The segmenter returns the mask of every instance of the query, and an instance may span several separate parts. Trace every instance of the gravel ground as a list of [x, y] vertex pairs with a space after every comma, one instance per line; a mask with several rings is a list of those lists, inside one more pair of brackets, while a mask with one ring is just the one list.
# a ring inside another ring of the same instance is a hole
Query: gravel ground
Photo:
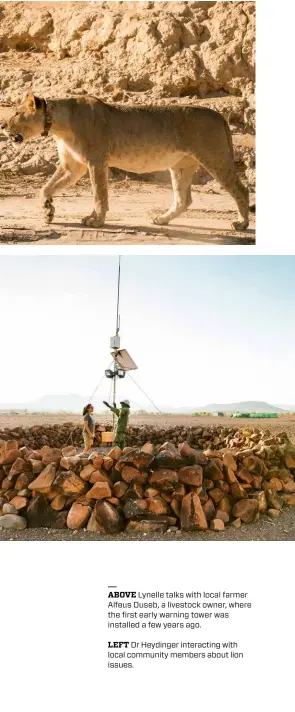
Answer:
[[[188, 414], [153, 413], [142, 415], [130, 412], [130, 425], [139, 426], [143, 425], [156, 426], [162, 428], [178, 426], [212, 427], [212, 425], [225, 426], [236, 426], [240, 428], [249, 427], [257, 427], [262, 430], [267, 429], [276, 434], [282, 431], [286, 432], [291, 441], [295, 443], [295, 415], [283, 414], [275, 419], [250, 419], [244, 418], [234, 419], [227, 415], [223, 417], [208, 416], [199, 417]], [[6, 413], [0, 412], [0, 429], [7, 428], [12, 429], [19, 426], [29, 428], [35, 425], [44, 426], [57, 424], [72, 423], [73, 426], [82, 424], [81, 414], [63, 413]], [[112, 417], [108, 414], [102, 414], [96, 413], [95, 418], [97, 424], [112, 424]]]
[[185, 533], [180, 531], [167, 533], [163, 535], [159, 534], [137, 536], [124, 533], [113, 536], [79, 530], [73, 531], [67, 529], [55, 530], [42, 528], [36, 529], [27, 529], [22, 531], [0, 530], [0, 541], [295, 541], [295, 508], [289, 508], [284, 510], [278, 519], [272, 520], [266, 516], [262, 516], [258, 522], [250, 525], [243, 525], [239, 531], [232, 526], [227, 527], [224, 532], [217, 533], [213, 531]]

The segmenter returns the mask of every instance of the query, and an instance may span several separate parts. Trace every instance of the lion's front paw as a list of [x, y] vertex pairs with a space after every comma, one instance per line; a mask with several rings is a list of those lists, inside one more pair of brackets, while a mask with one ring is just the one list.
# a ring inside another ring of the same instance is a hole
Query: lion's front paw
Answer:
[[241, 222], [234, 222], [232, 223], [232, 227], [237, 231], [242, 231], [246, 230], [249, 224], [249, 222], [248, 221], [245, 221]]
[[104, 218], [96, 215], [90, 215], [82, 219], [82, 222], [85, 226], [97, 228], [102, 227], [104, 224]]
[[163, 214], [164, 215], [159, 214], [161, 215], [154, 216], [152, 220], [153, 223], [157, 225], [167, 225], [169, 222], [169, 217], [168, 217]]
[[55, 211], [52, 198], [49, 198], [44, 201], [42, 205], [43, 209], [44, 217], [46, 224], [50, 224], [53, 220], [54, 215]]

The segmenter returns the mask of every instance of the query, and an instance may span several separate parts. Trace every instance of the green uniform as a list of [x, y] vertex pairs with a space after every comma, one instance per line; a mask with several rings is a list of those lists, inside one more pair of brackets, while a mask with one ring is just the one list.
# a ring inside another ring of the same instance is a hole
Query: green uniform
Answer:
[[118, 418], [114, 442], [114, 446], [115, 445], [123, 449], [125, 445], [125, 438], [128, 422], [130, 412], [130, 408], [123, 405], [120, 409], [110, 406], [110, 410], [116, 414]]

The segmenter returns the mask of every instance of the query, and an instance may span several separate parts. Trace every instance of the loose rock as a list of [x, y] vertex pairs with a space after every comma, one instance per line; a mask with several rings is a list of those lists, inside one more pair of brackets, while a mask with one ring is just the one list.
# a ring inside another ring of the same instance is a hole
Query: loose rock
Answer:
[[27, 522], [25, 518], [21, 516], [12, 513], [8, 513], [1, 516], [0, 517], [0, 528], [19, 530], [25, 529], [27, 526]]
[[[286, 467], [286, 457], [295, 457], [295, 450], [284, 433], [270, 438], [267, 432], [249, 428], [241, 430], [235, 424], [231, 427], [214, 426], [210, 427], [156, 429], [145, 426], [130, 430], [138, 445], [123, 450], [112, 448], [107, 456], [94, 451], [90, 456], [77, 453], [74, 445], [68, 449], [63, 445], [69, 438], [67, 427], [16, 429], [11, 435], [8, 430], [0, 431], [0, 447], [2, 460], [11, 460], [0, 465], [0, 515], [17, 515], [20, 510], [29, 527], [66, 527], [68, 519], [73, 532], [85, 524], [90, 532], [115, 533], [127, 527], [129, 522], [136, 522], [135, 530], [142, 521], [180, 527], [186, 531], [204, 529], [210, 526], [222, 529], [220, 523], [239, 527], [239, 522], [250, 523], [272, 510], [281, 511], [283, 506], [295, 506], [295, 471]], [[60, 458], [44, 467], [43, 460], [55, 458]], [[52, 433], [53, 442], [48, 436], [44, 445], [45, 432]], [[189, 443], [177, 440], [187, 435]], [[272, 512], [268, 515], [275, 520], [277, 516]], [[86, 523], [81, 522], [88, 513]]]

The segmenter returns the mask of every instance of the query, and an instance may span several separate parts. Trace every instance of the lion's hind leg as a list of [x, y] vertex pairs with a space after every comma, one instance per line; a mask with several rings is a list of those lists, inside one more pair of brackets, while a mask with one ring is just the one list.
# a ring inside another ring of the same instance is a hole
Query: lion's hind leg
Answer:
[[172, 205], [168, 211], [155, 217], [152, 221], [158, 225], [167, 225], [172, 219], [177, 217], [188, 208], [192, 201], [191, 194], [191, 185], [193, 176], [197, 168], [197, 163], [190, 159], [184, 158], [171, 168], [169, 169], [170, 171], [174, 197]]
[[232, 196], [235, 200], [238, 210], [238, 216], [239, 220], [232, 223], [233, 228], [236, 230], [244, 230], [248, 228], [249, 222], [249, 191], [240, 180], [238, 176], [236, 175], [231, 185], [228, 189], [228, 191]]
[[205, 159], [201, 160], [201, 157], [199, 161], [212, 177], [216, 178], [222, 187], [232, 196], [236, 203], [238, 211], [238, 221], [232, 223], [232, 227], [236, 230], [245, 230], [249, 224], [249, 191], [239, 178], [236, 171], [234, 164], [229, 166], [226, 162], [218, 162], [214, 165], [211, 159], [209, 160]]
[[238, 176], [234, 164], [231, 168], [227, 165], [214, 167], [209, 168], [209, 165], [204, 163], [203, 165], [208, 172], [219, 181], [220, 185], [232, 196], [236, 203], [238, 211], [238, 221], [232, 222], [232, 227], [236, 230], [246, 230], [249, 224], [249, 192], [246, 186], [241, 181]]
[[221, 131], [213, 130], [209, 139], [202, 144], [198, 141], [195, 151], [190, 151], [190, 155], [197, 160], [200, 165], [214, 178], [218, 181], [223, 188], [232, 196], [236, 203], [238, 210], [238, 221], [231, 224], [237, 230], [244, 230], [248, 227], [249, 221], [249, 191], [240, 180], [235, 166], [233, 150], [228, 126], [224, 122], [220, 125]]

